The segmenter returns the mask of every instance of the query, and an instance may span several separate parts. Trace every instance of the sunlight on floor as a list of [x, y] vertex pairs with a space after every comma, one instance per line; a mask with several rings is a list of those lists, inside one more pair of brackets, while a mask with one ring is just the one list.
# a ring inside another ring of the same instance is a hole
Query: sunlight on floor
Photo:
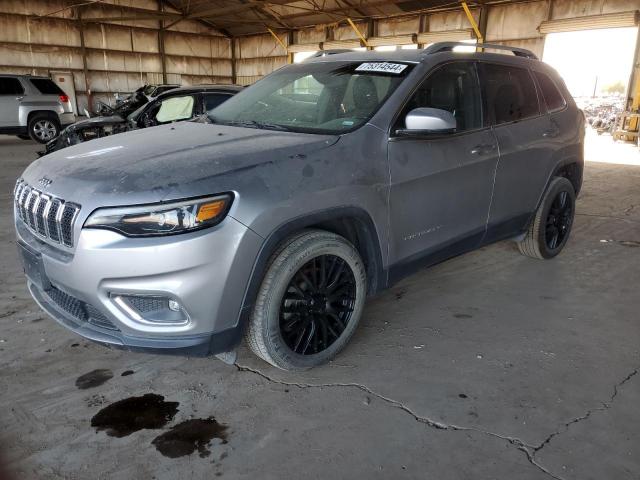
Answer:
[[614, 141], [610, 135], [606, 134], [599, 135], [591, 128], [587, 128], [585, 142], [585, 160], [591, 162], [596, 162], [640, 166], [640, 149], [633, 143], [618, 141]]

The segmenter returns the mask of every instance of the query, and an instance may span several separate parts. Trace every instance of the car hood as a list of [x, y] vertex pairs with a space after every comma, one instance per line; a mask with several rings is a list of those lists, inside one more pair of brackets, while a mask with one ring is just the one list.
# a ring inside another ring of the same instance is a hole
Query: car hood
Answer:
[[79, 129], [105, 125], [112, 124], [122, 123], [126, 121], [125, 119], [118, 115], [113, 115], [111, 116], [101, 116], [93, 117], [86, 119], [78, 121], [68, 126], [67, 129], [75, 130]]
[[79, 144], [49, 154], [33, 162], [23, 173], [23, 180], [37, 188], [43, 183], [49, 183], [46, 192], [64, 199], [89, 206], [110, 206], [145, 203], [216, 193], [218, 188], [233, 189], [234, 180], [246, 181], [252, 170], [266, 164], [294, 158], [304, 158], [311, 153], [337, 143], [339, 136], [308, 134], [188, 122], [179, 123], [132, 131]]

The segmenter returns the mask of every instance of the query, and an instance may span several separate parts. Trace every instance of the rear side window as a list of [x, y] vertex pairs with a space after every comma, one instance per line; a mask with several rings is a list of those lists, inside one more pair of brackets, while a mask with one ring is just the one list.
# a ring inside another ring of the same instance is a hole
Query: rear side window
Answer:
[[17, 78], [7, 77], [0, 77], [0, 95], [10, 95], [23, 94], [24, 90], [20, 82]]
[[403, 110], [400, 119], [400, 125], [404, 126], [405, 117], [411, 110], [422, 107], [433, 108], [449, 111], [455, 116], [458, 132], [477, 129], [482, 127], [482, 112], [480, 88], [474, 63], [468, 62], [455, 62], [440, 67], [432, 73], [428, 77], [420, 86]]
[[543, 73], [539, 72], [533, 72], [541, 89], [546, 104], [549, 111], [553, 111], [562, 109], [566, 106], [566, 102], [556, 85], [550, 77]]
[[489, 111], [496, 125], [517, 121], [539, 115], [540, 111], [534, 83], [532, 77], [527, 69], [503, 65], [491, 64], [484, 64], [484, 75], [486, 83], [487, 101]]
[[214, 94], [204, 94], [205, 102], [205, 109], [207, 112], [214, 109], [225, 101], [231, 97], [227, 94], [221, 94], [218, 93]]
[[49, 95], [64, 95], [64, 93], [52, 80], [46, 79], [29, 79], [32, 85], [34, 85], [38, 91], [42, 94]]

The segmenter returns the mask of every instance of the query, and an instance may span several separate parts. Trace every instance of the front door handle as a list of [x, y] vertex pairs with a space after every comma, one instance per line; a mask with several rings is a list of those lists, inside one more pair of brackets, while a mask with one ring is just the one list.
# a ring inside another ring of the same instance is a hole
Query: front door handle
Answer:
[[543, 132], [542, 136], [546, 138], [554, 138], [558, 136], [559, 132], [559, 130], [555, 129], [551, 129]]
[[488, 154], [492, 152], [496, 149], [496, 145], [494, 144], [479, 144], [481, 145], [477, 145], [471, 149], [470, 153], [474, 155], [484, 155]]

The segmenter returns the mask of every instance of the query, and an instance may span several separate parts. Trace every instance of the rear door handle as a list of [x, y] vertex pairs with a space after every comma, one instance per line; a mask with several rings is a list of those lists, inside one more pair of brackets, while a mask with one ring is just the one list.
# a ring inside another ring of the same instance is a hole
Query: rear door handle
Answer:
[[20, 100], [19, 101], [24, 99], [24, 98], [23, 96], [20, 96], [16, 97], [16, 100]]
[[479, 144], [481, 145], [477, 145], [471, 149], [470, 153], [474, 155], [484, 155], [488, 154], [492, 152], [496, 149], [496, 145], [494, 144]]
[[543, 132], [542, 136], [546, 138], [554, 138], [558, 136], [560, 130], [554, 129], [550, 130], [547, 130]]

